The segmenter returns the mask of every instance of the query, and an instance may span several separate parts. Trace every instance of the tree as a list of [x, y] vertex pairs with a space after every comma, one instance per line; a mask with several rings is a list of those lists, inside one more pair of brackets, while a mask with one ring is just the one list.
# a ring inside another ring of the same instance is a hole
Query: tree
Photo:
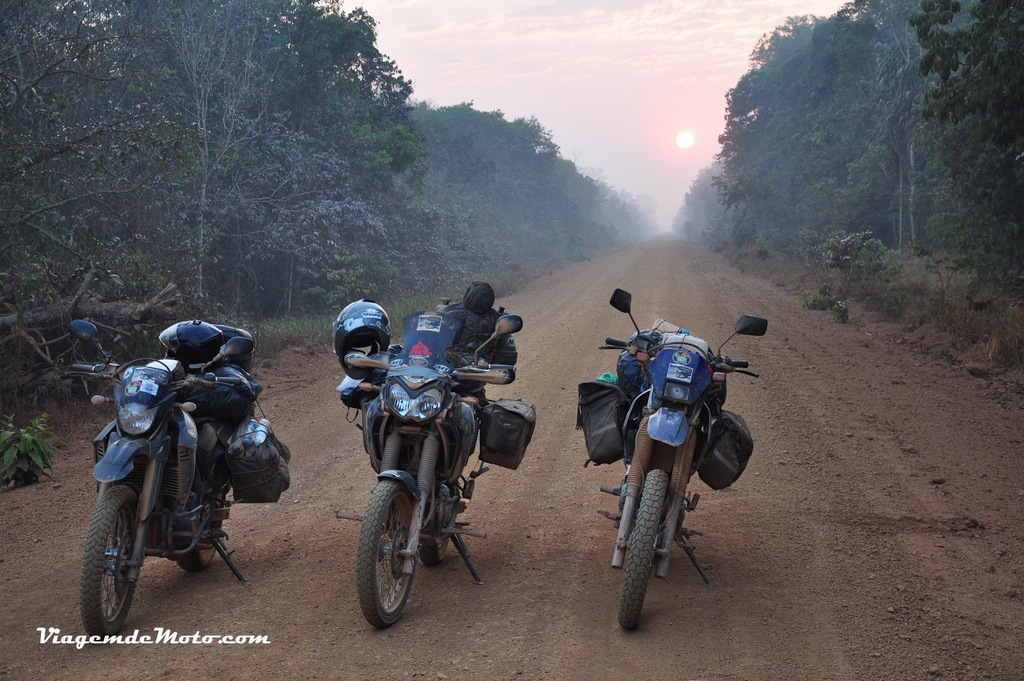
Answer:
[[1024, 52], [1024, 3], [1019, 0], [976, 0], [963, 15], [961, 3], [951, 0], [923, 0], [921, 11], [910, 19], [925, 50], [920, 67], [922, 75], [935, 74], [939, 83], [927, 93], [924, 116], [946, 124], [941, 134], [940, 158], [951, 181], [947, 186], [961, 197], [964, 203], [955, 242], [965, 264], [986, 277], [999, 278], [1024, 288], [1024, 279], [1019, 276], [1024, 263], [1024, 173]]

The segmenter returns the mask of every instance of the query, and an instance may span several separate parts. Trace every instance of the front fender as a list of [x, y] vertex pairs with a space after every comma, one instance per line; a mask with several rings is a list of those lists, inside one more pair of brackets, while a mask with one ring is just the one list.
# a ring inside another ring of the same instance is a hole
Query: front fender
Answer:
[[167, 449], [170, 443], [170, 438], [165, 435], [156, 439], [123, 437], [111, 441], [104, 455], [94, 467], [93, 477], [102, 483], [111, 483], [124, 478], [134, 469], [133, 459], [137, 456], [142, 455], [166, 462], [168, 453]]
[[675, 411], [662, 407], [652, 414], [648, 422], [647, 433], [651, 438], [675, 447], [682, 445], [688, 435], [690, 427], [683, 412]]
[[378, 480], [383, 480], [387, 479], [396, 480], [404, 484], [414, 499], [419, 502], [421, 496], [415, 480], [411, 474], [406, 471], [394, 470], [387, 470], [379, 473]]
[[150, 440], [143, 438], [136, 439], [123, 437], [111, 442], [103, 456], [96, 464], [93, 471], [93, 477], [102, 483], [108, 483], [123, 479], [134, 469], [133, 460], [136, 455], [150, 455], [152, 444]]

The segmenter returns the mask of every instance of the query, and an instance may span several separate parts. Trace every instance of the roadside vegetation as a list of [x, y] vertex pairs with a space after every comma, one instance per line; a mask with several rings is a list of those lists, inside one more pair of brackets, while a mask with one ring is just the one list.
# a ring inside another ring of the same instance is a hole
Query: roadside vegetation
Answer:
[[374, 17], [339, 0], [185, 0], [126, 3], [120, 0], [74, 0], [61, 3], [4, 2], [0, 8], [0, 223], [5, 247], [0, 253], [0, 364], [8, 368], [0, 378], [0, 414], [14, 414], [21, 425], [48, 399], [79, 389], [60, 375], [74, 352], [65, 331], [71, 318], [86, 317], [98, 324], [108, 350], [120, 359], [158, 351], [157, 333], [172, 322], [195, 317], [253, 328], [264, 356], [297, 339], [329, 338], [330, 322], [345, 303], [364, 296], [388, 302], [459, 294], [471, 279], [504, 276], [512, 283], [523, 272], [588, 257], [590, 251], [655, 231], [653, 221], [633, 197], [583, 173], [562, 154], [540, 121], [474, 109], [471, 103], [439, 107], [413, 100], [413, 88], [396, 63], [377, 50]]
[[796, 17], [763, 38], [752, 53], [750, 69], [728, 94], [725, 129], [716, 163], [703, 171], [691, 187], [674, 223], [676, 231], [718, 250], [730, 250], [745, 270], [802, 271], [801, 303], [807, 308], [828, 310], [839, 321], [847, 321], [851, 299], [911, 326], [933, 324], [998, 363], [1024, 367], [1024, 130], [1024, 51], [1006, 45], [1024, 45], [1020, 3], [1013, 0], [979, 0], [966, 6], [951, 0], [854, 0], [829, 18]]

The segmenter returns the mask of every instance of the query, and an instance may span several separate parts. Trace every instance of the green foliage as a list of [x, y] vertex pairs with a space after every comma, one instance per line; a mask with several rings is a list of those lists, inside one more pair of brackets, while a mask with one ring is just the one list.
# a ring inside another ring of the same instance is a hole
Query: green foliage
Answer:
[[[728, 94], [726, 125], [713, 186], [717, 188], [723, 219], [710, 234], [712, 247], [730, 239], [734, 245], [764, 240], [773, 251], [807, 261], [832, 234], [866, 234], [877, 241], [875, 259], [860, 255], [861, 279], [886, 268], [882, 246], [903, 254], [911, 243], [950, 251], [951, 260], [980, 279], [1024, 290], [1024, 171], [1019, 150], [1024, 147], [1024, 50], [1006, 47], [1024, 44], [1024, 25], [1018, 0], [980, 0], [966, 8], [954, 0], [853, 0], [828, 19], [793, 18], [762, 39], [753, 52], [750, 69]], [[704, 212], [701, 181], [687, 196], [686, 221]]]
[[14, 424], [14, 416], [4, 415], [0, 427], [0, 488], [7, 486], [20, 487], [38, 482], [43, 475], [49, 477], [54, 457], [54, 453], [46, 438], [51, 437], [52, 433], [46, 424], [47, 414], [34, 419], [25, 428], [17, 428]]
[[817, 291], [811, 294], [806, 291], [801, 291], [802, 309], [815, 310], [830, 310], [838, 301], [833, 292], [831, 284], [827, 283], [823, 283], [819, 287]]
[[849, 322], [849, 318], [848, 305], [846, 300], [839, 300], [834, 303], [829, 310], [832, 317], [834, 319], [838, 322], [844, 324]]
[[763, 238], [757, 238], [755, 241], [755, 251], [759, 259], [763, 261], [769, 257], [770, 251], [767, 240]]
[[826, 244], [827, 249], [824, 256], [826, 266], [848, 275], [863, 278], [871, 277], [880, 273], [884, 267], [885, 246], [881, 241], [873, 237], [870, 232], [859, 232], [853, 234], [832, 236]]

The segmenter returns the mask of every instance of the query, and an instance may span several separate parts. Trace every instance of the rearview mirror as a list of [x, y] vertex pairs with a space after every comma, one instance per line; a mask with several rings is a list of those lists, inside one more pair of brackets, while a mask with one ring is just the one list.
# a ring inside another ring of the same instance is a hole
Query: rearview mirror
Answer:
[[98, 332], [96, 326], [92, 323], [85, 320], [77, 319], [70, 322], [69, 330], [72, 335], [81, 340], [93, 343], [98, 342]]
[[616, 288], [611, 296], [610, 303], [616, 310], [627, 314], [631, 314], [631, 295], [629, 292]]
[[520, 315], [508, 314], [500, 317], [495, 326], [494, 335], [498, 336], [502, 335], [518, 333], [523, 327], [523, 321]]
[[358, 351], [351, 351], [344, 356], [344, 367], [378, 369], [389, 369], [389, 364], [387, 361], [375, 358]]
[[735, 332], [742, 335], [763, 336], [766, 332], [768, 323], [766, 319], [751, 315], [742, 315], [737, 321], [734, 327]]
[[482, 350], [486, 346], [502, 336], [515, 333], [519, 331], [523, 328], [523, 320], [519, 315], [511, 314], [507, 314], [500, 317], [496, 322], [494, 331], [488, 339], [478, 346], [474, 354], [474, 365], [478, 362]]
[[93, 344], [104, 359], [110, 360], [111, 356], [104, 350], [99, 340], [97, 327], [91, 322], [85, 320], [77, 319], [70, 322], [69, 329], [70, 334], [79, 339]]
[[220, 352], [221, 356], [235, 356], [248, 354], [254, 351], [254, 341], [250, 338], [242, 336], [237, 336], [230, 339], [225, 343]]

